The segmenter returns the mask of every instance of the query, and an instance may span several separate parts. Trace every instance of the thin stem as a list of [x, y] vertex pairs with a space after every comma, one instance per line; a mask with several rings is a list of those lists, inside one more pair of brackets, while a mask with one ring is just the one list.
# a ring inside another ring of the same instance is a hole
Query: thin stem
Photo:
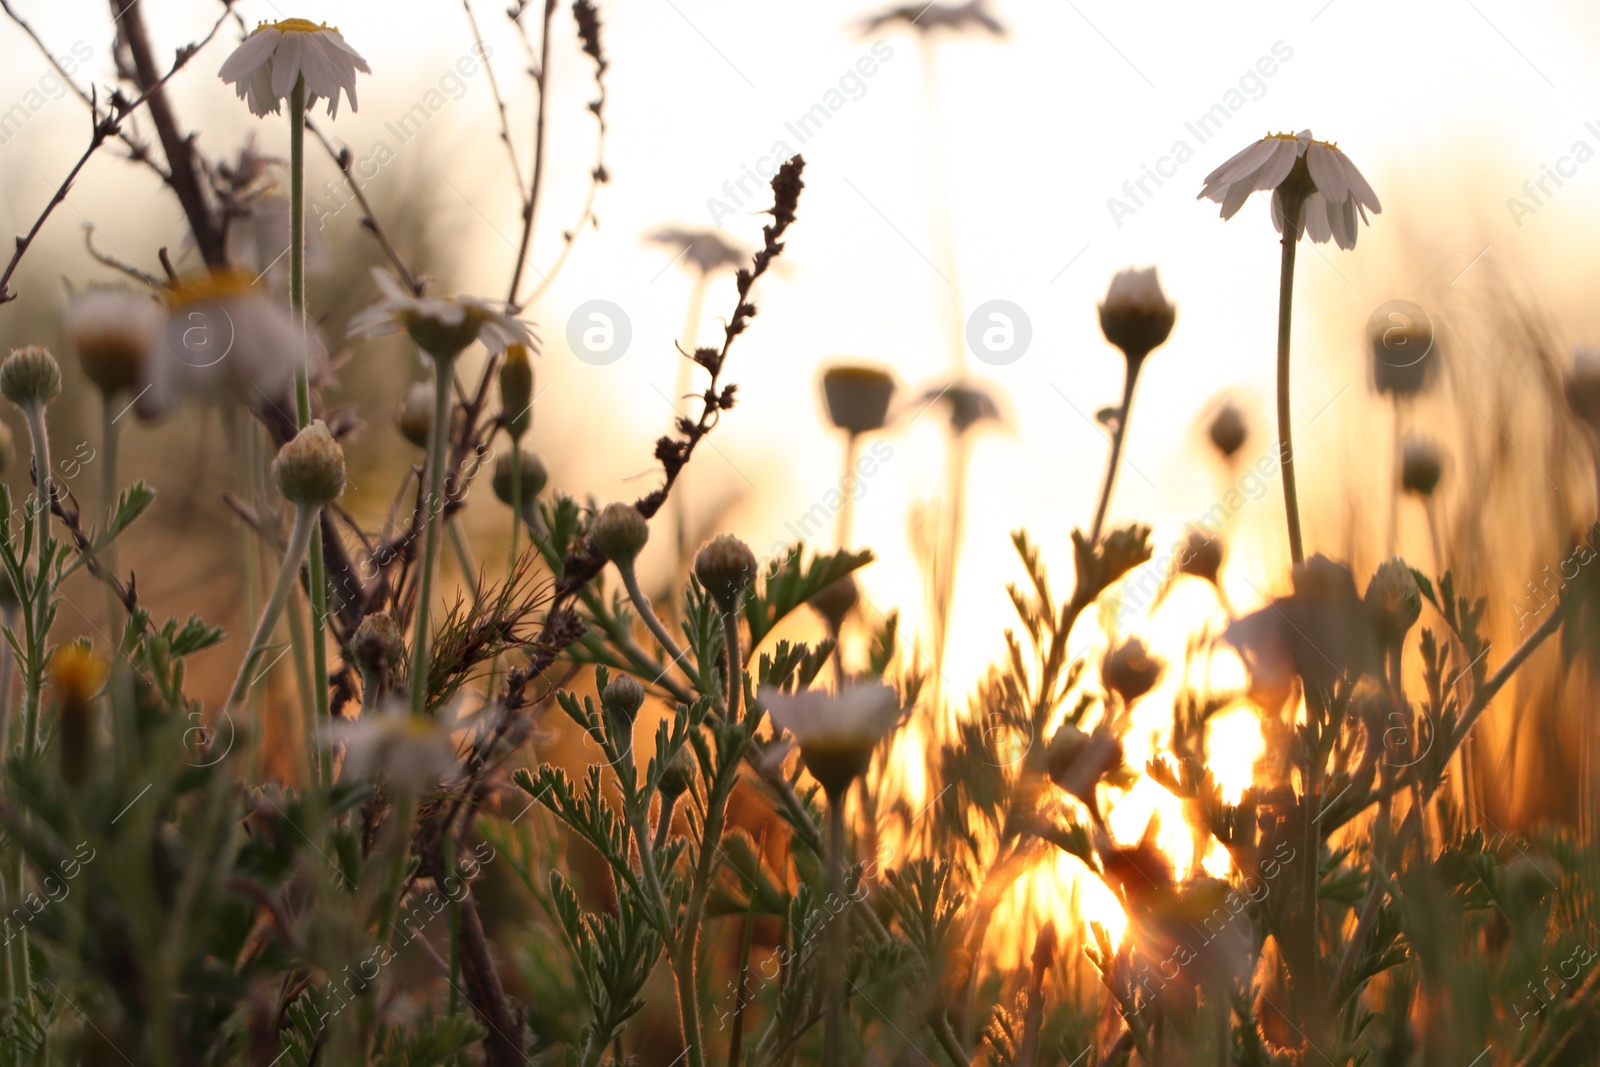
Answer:
[[1111, 449], [1108, 458], [1106, 471], [1098, 501], [1089, 542], [1091, 546], [1098, 544], [1109, 505], [1119, 465], [1137, 379], [1144, 356], [1129, 353], [1127, 358], [1122, 399], [1112, 437]]
[[436, 355], [433, 359], [435, 374], [435, 402], [427, 457], [428, 495], [424, 503], [426, 509], [424, 555], [418, 587], [413, 644], [413, 666], [411, 674], [411, 713], [419, 717], [426, 713], [431, 662], [429, 611], [443, 508], [444, 467], [450, 417], [453, 358], [442, 358]]
[[1290, 368], [1291, 317], [1295, 256], [1304, 201], [1300, 196], [1285, 196], [1281, 261], [1277, 347], [1277, 416], [1279, 445], [1291, 561], [1295, 566], [1303, 562], [1304, 554], [1291, 435]]
[[[52, 553], [50, 521], [53, 492], [51, 474], [52, 470], [48, 436], [43, 404], [35, 403], [23, 409], [32, 444], [36, 487], [34, 543], [37, 549], [35, 559], [37, 566], [34, 595], [29, 603], [30, 611], [27, 646], [30, 660], [42, 658], [46, 641], [46, 627], [51, 598], [48, 577], [45, 572], [45, 562]], [[25, 699], [23, 711], [24, 737], [24, 752], [30, 756], [36, 754], [39, 746], [39, 712], [44, 672], [43, 662], [30, 662], [25, 673]]]
[[452, 516], [445, 520], [446, 529], [458, 564], [462, 572], [463, 579], [475, 599], [478, 595], [478, 584], [476, 578], [477, 573], [464, 535], [459, 524]]
[[739, 614], [736, 610], [730, 610], [723, 616], [727, 674], [727, 720], [731, 723], [739, 721], [740, 702], [744, 686], [742, 666], [743, 662], [740, 645]]
[[643, 592], [639, 584], [633, 561], [617, 561], [617, 568], [622, 577], [625, 588], [635, 609], [660, 646], [680, 668], [693, 685], [698, 681], [689, 669], [684, 651], [677, 645], [654, 612], [649, 599]]
[[[101, 496], [105, 524], [108, 530], [115, 513], [119, 492], [118, 471], [119, 434], [112, 408], [113, 396], [108, 393], [103, 395], [102, 417]], [[105, 582], [107, 632], [113, 642], [120, 646], [122, 608], [113, 585]], [[99, 552], [100, 562], [108, 574], [115, 578], [117, 569], [114, 543], [107, 543]]]
[[676, 801], [676, 797], [670, 797], [663, 793], [658, 813], [656, 829], [652, 846], [654, 851], [658, 852], [665, 847], [670, 836], [671, 828]]
[[518, 562], [520, 529], [524, 523], [522, 496], [522, 468], [520, 439], [513, 436], [511, 459], [511, 483], [510, 488], [512, 519], [508, 556], [508, 574], [515, 574]]
[[535, 80], [538, 87], [538, 100], [536, 112], [531, 181], [528, 194], [523, 206], [523, 225], [511, 281], [508, 289], [507, 304], [519, 308], [518, 293], [531, 246], [537, 208], [543, 182], [548, 101], [551, 21], [556, 6], [553, 0], [544, 0], [539, 63]]
[[[846, 975], [844, 957], [847, 947], [844, 924], [834, 920], [828, 925], [827, 983], [822, 1064], [833, 1066], [841, 1063], [842, 1034], [840, 1020]], [[843, 900], [845, 895], [844, 860], [844, 836], [845, 830], [844, 807], [846, 792], [829, 795], [830, 824], [828, 850], [828, 867], [831, 892]]]
[[295, 372], [296, 426], [303, 429], [310, 421], [309, 375], [308, 370], [309, 348], [306, 342], [305, 288], [304, 163], [305, 89], [304, 78], [299, 78], [291, 91], [289, 102], [290, 144], [290, 293], [292, 313], [301, 332], [302, 347], [301, 358]]
[[[285, 552], [273, 590], [242, 661], [225, 706], [229, 708], [238, 705], [250, 683], [250, 677], [254, 662], [266, 645], [296, 583], [301, 562], [304, 558], [316, 524], [316, 511], [296, 505], [294, 523], [289, 544]], [[314, 743], [312, 739], [307, 738], [308, 745]]]
[[845, 488], [855, 489], [855, 469], [859, 452], [860, 435], [852, 432], [848, 434], [843, 459], [840, 488], [843, 498], [838, 516], [837, 531], [837, 546], [841, 551], [848, 547], [852, 526], [854, 494]]

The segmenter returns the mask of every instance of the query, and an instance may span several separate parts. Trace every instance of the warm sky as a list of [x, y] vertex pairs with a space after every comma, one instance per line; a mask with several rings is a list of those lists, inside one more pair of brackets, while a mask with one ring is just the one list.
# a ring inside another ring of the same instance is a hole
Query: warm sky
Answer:
[[[610, 62], [610, 185], [600, 193], [601, 232], [586, 234], [546, 301], [531, 310], [546, 339], [537, 435], [585, 435], [594, 449], [555, 481], [606, 499], [638, 494], [652, 438], [666, 427], [688, 276], [639, 236], [661, 225], [712, 223], [710, 200], [781, 141], [807, 156], [806, 189], [784, 269], [760, 287], [761, 312], [730, 365], [742, 399], [696, 464], [696, 494], [743, 493], [730, 522], [762, 553], [836, 481], [839, 443], [818, 420], [815, 383], [820, 362], [847, 354], [894, 366], [910, 396], [950, 366], [949, 322], [991, 299], [1019, 305], [1031, 320], [1031, 349], [1005, 367], [967, 362], [1004, 397], [1011, 426], [979, 441], [951, 677], [967, 680], [1000, 649], [1001, 580], [1017, 576], [1007, 531], [1027, 525], [1064, 577], [1070, 564], [1067, 529], [1088, 520], [1106, 449], [1092, 412], [1116, 399], [1122, 359], [1100, 339], [1092, 307], [1116, 268], [1155, 263], [1181, 312], [1172, 341], [1152, 357], [1143, 380], [1112, 518], [1157, 517], [1162, 543], [1220, 492], [1214, 476], [1195, 459], [1194, 411], [1224, 387], [1270, 396], [1278, 247], [1261, 197], [1226, 224], [1194, 197], [1206, 172], [1265, 131], [1309, 128], [1347, 150], [1385, 203], [1354, 251], [1302, 246], [1296, 398], [1304, 464], [1339, 455], [1370, 417], [1359, 339], [1371, 309], [1424, 283], [1469, 303], [1500, 277], [1545, 295], [1578, 341], [1600, 337], [1588, 300], [1600, 165], [1574, 143], [1600, 150], [1596, 16], [1578, 4], [1478, 0], [1401, 4], [1346, 0], [1215, 5], [994, 0], [1010, 38], [943, 39], [936, 52], [938, 127], [930, 130], [918, 44], [899, 29], [863, 37], [856, 25], [872, 6], [828, 0], [798, 5], [702, 0], [624, 0], [602, 4]], [[361, 85], [361, 111], [323, 124], [363, 155], [382, 138], [396, 151], [376, 183], [426, 156], [447, 175], [428, 206], [456, 226], [473, 268], [448, 284], [498, 295], [511, 259], [515, 208], [487, 81], [478, 73], [404, 146], [385, 129], [472, 47], [459, 3], [339, 0], [288, 10], [266, 0], [242, 0], [247, 19], [305, 16], [337, 24], [375, 70]], [[894, 452], [857, 506], [858, 539], [886, 557], [867, 575], [869, 598], [912, 605], [917, 589], [905, 537], [908, 505], [938, 495], [941, 430], [933, 411], [888, 438]], [[549, 186], [535, 264], [547, 266], [581, 199], [593, 151], [589, 74], [564, 7], [557, 15]], [[47, 102], [0, 149], [0, 227], [26, 228], [87, 135], [81, 105], [71, 97]], [[179, 108], [211, 150], [231, 149], [253, 127], [275, 149], [287, 142], [281, 118], [258, 124], [212, 75], [235, 41], [228, 29], [174, 84]], [[152, 214], [113, 200], [128, 171], [104, 158], [93, 163], [71, 201], [117, 247], [153, 267]], [[63, 55], [79, 41], [85, 75], [108, 81], [104, 6], [77, 0], [15, 0]], [[598, 298], [625, 309], [634, 339], [624, 358], [601, 368], [576, 360], [564, 341], [571, 309]], [[476, 7], [521, 137], [527, 137], [530, 92], [499, 1]], [[0, 107], [22, 99], [47, 71], [12, 26], [1, 24]], [[149, 17], [161, 55], [190, 39], [217, 8], [201, 0], [162, 0]], [[1115, 220], [1107, 204], [1183, 140], [1192, 153], [1134, 212]], [[1534, 213], [1514, 221], [1506, 202], [1548, 165], [1569, 174]], [[848, 100], [804, 146], [785, 127], [838, 88]], [[1279, 553], [1277, 486], [1241, 520]], [[1216, 105], [1238, 105], [1223, 130], [1203, 143], [1185, 126]], [[715, 219], [739, 241], [757, 240], [760, 219], [738, 211]], [[80, 219], [64, 209], [46, 231], [68, 249], [78, 242]], [[732, 300], [725, 278], [705, 305], [707, 334]], [[942, 253], [931, 200], [954, 236], [955, 270]], [[331, 225], [334, 239], [362, 240], [349, 215]], [[871, 77], [847, 76], [865, 56], [874, 58]], [[935, 191], [935, 157], [944, 167], [945, 196]], [[334, 172], [315, 158], [313, 187]]]

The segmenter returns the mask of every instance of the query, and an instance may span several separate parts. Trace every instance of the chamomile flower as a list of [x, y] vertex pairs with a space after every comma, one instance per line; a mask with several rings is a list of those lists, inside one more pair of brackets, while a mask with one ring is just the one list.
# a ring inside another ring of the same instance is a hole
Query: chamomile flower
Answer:
[[901, 710], [898, 695], [892, 687], [879, 683], [848, 686], [838, 694], [816, 689], [788, 695], [767, 686], [759, 694], [776, 727], [787, 730], [795, 737], [808, 770], [832, 797], [842, 796], [852, 781], [866, 771], [874, 749], [898, 724]]
[[1307, 232], [1315, 243], [1325, 243], [1331, 239], [1346, 250], [1355, 247], [1357, 214], [1366, 223], [1366, 212], [1382, 213], [1377, 195], [1347, 155], [1333, 143], [1314, 140], [1309, 129], [1296, 134], [1270, 134], [1241, 151], [1210, 173], [1199, 196], [1220, 203], [1222, 219], [1232, 218], [1255, 190], [1273, 190], [1273, 224], [1282, 232], [1287, 197], [1304, 200], [1295, 238]]
[[161, 417], [183, 400], [228, 401], [250, 404], [286, 404], [297, 368], [306, 363], [312, 380], [317, 379], [326, 365], [326, 352], [314, 333], [307, 339], [288, 308], [242, 272], [222, 270], [185, 280], [167, 293], [167, 316], [142, 366], [144, 387], [137, 401], [138, 414], [147, 418]]
[[107, 396], [138, 388], [150, 352], [160, 339], [164, 321], [159, 302], [125, 288], [108, 286], [94, 286], [72, 297], [66, 316], [67, 333], [80, 358], [85, 375]]
[[537, 342], [528, 323], [513, 316], [502, 304], [470, 296], [435, 298], [415, 296], [388, 272], [374, 267], [373, 276], [384, 297], [351, 319], [350, 336], [374, 336], [406, 330], [422, 349], [435, 359], [452, 359], [475, 340], [481, 342], [492, 353], [503, 354], [511, 344], [519, 344], [537, 353]]
[[262, 22], [225, 61], [219, 71], [220, 79], [235, 86], [239, 97], [247, 100], [251, 112], [257, 116], [278, 113], [299, 80], [304, 78], [308, 111], [319, 99], [327, 99], [329, 117], [336, 117], [341, 90], [349, 99], [351, 111], [357, 110], [356, 73], [372, 73], [365, 59], [348, 44], [336, 28], [293, 17], [275, 22]]

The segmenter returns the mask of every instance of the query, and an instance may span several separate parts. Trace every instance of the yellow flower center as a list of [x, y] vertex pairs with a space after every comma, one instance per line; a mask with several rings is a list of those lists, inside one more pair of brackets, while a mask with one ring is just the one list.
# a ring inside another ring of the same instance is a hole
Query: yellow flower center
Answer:
[[244, 294], [252, 289], [253, 281], [249, 275], [235, 270], [223, 269], [183, 280], [167, 293], [167, 302], [170, 308], [201, 301], [214, 300]]
[[259, 24], [256, 32], [269, 28], [284, 32], [290, 32], [309, 33], [327, 31], [338, 33], [337, 27], [332, 27], [325, 23], [314, 23], [305, 19], [291, 18], [274, 22], [263, 21]]
[[[1294, 133], [1274, 133], [1269, 131], [1262, 139], [1276, 139], [1292, 141], [1299, 141], [1298, 135]], [[1314, 138], [1310, 140], [1310, 144], [1320, 144], [1335, 151], [1340, 151], [1336, 142], [1315, 140]]]

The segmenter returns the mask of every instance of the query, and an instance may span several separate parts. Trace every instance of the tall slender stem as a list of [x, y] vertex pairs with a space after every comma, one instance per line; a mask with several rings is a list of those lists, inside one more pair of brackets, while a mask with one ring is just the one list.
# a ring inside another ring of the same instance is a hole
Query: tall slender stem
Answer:
[[[103, 394], [102, 416], [101, 469], [101, 499], [105, 525], [108, 530], [116, 510], [119, 489], [118, 476], [118, 452], [119, 438], [115, 415], [112, 410], [112, 394]], [[119, 626], [122, 610], [114, 588], [108, 581], [105, 585], [107, 633], [111, 641], [120, 646], [123, 629]], [[117, 570], [115, 544], [109, 542], [99, 551], [100, 561], [108, 575], [115, 577]]]
[[[317, 514], [313, 509], [297, 506], [291, 537], [269, 600], [263, 611], [230, 691], [226, 707], [231, 708], [239, 704], [249, 686], [254, 662], [268, 641], [297, 581], [300, 565], [317, 524]], [[314, 740], [308, 736], [307, 745], [314, 745]]]
[[[821, 1063], [833, 1067], [841, 1064], [842, 1048], [841, 1014], [845, 979], [845, 952], [847, 948], [845, 925], [849, 919], [836, 915], [828, 925], [827, 982], [824, 1022], [824, 1049]], [[844, 836], [845, 830], [844, 807], [847, 791], [843, 790], [829, 796], [830, 825], [828, 851], [828, 868], [831, 892], [843, 901], [845, 892], [844, 865]]]
[[1302, 197], [1285, 196], [1281, 261], [1277, 347], [1277, 420], [1281, 464], [1291, 562], [1296, 565], [1304, 561], [1304, 551], [1299, 510], [1296, 473], [1293, 460], [1291, 428], [1290, 359], [1292, 300], [1295, 257], [1304, 202]]
[[1127, 357], [1122, 401], [1117, 416], [1117, 421], [1113, 431], [1111, 447], [1107, 462], [1107, 468], [1100, 493], [1090, 539], [1091, 546], [1098, 544], [1114, 486], [1116, 474], [1119, 467], [1137, 379], [1144, 356], [1129, 353]]
[[672, 638], [654, 611], [651, 603], [640, 587], [633, 561], [618, 561], [616, 565], [635, 609], [660, 646], [693, 684], [699, 681], [690, 670], [685, 653]]
[[413, 666], [411, 674], [411, 713], [420, 717], [426, 713], [431, 663], [429, 616], [433, 580], [444, 508], [442, 498], [451, 404], [452, 373], [454, 357], [433, 357], [435, 376], [435, 405], [431, 426], [427, 460], [428, 494], [424, 501], [425, 519], [424, 553], [418, 586], [413, 643]]
[[[31, 601], [27, 644], [30, 660], [44, 656], [46, 642], [45, 630], [51, 598], [51, 589], [44, 561], [52, 554], [50, 522], [53, 493], [51, 482], [52, 470], [47, 427], [42, 403], [23, 409], [32, 444], [36, 487], [34, 536], [36, 572], [34, 594]], [[25, 698], [23, 710], [24, 752], [30, 756], [36, 754], [39, 746], [39, 713], [44, 670], [43, 663], [29, 662], [25, 674]]]
[[859, 453], [860, 435], [853, 432], [848, 435], [843, 460], [840, 489], [843, 499], [840, 508], [837, 525], [837, 546], [841, 551], [848, 547], [852, 526], [854, 494], [851, 490], [855, 490], [855, 469]]
[[738, 721], [743, 687], [743, 659], [740, 646], [739, 615], [738, 610], [730, 610], [723, 616], [727, 674], [727, 719], [730, 723]]

